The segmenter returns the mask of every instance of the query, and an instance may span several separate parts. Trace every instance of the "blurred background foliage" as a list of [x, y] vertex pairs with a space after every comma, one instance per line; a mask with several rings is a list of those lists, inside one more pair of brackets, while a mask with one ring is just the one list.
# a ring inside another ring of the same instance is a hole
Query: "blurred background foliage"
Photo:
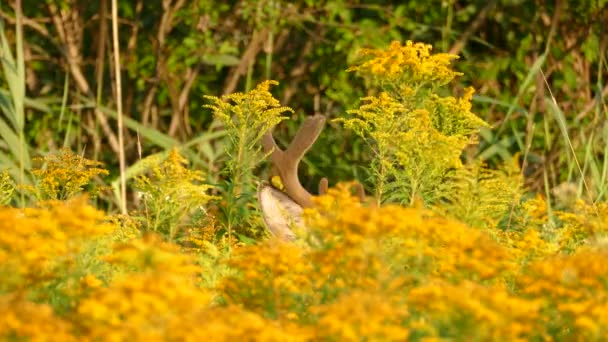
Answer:
[[[368, 1], [343, 0], [301, 1], [119, 0], [121, 63], [126, 132], [127, 161], [135, 175], [138, 159], [177, 146], [195, 168], [203, 170], [210, 184], [221, 184], [227, 141], [221, 123], [215, 121], [203, 95], [219, 96], [239, 91], [247, 91], [263, 80], [274, 79], [281, 84], [272, 90], [281, 103], [296, 110], [293, 119], [278, 126], [275, 135], [281, 144], [290, 140], [304, 115], [323, 113], [331, 119], [344, 116], [347, 110], [356, 108], [366, 89], [363, 80], [345, 71], [361, 47], [384, 48], [393, 40], [412, 40], [432, 44], [435, 51], [461, 55], [454, 68], [464, 73], [453, 85], [452, 93], [461, 94], [467, 85], [476, 88], [473, 111], [492, 126], [482, 131], [480, 145], [468, 149], [464, 157], [481, 159], [492, 166], [518, 158], [530, 190], [560, 197], [562, 188], [597, 200], [606, 198], [608, 170], [607, 78], [608, 0]], [[1, 1], [0, 16], [4, 24], [3, 65], [0, 89], [2, 116], [0, 122], [0, 169], [16, 166], [28, 170], [32, 156], [69, 147], [105, 164], [115, 179], [118, 175], [114, 74], [112, 64], [110, 0], [22, 0], [23, 32], [16, 30], [16, 0]], [[324, 132], [304, 161], [300, 178], [309, 189], [324, 175], [334, 182], [356, 178], [365, 182], [371, 157], [367, 146], [353, 133], [330, 121]], [[20, 76], [25, 84], [24, 123], [20, 123], [14, 83]], [[19, 73], [18, 48], [22, 46], [23, 74]], [[7, 62], [7, 53], [16, 56], [13, 65]]]

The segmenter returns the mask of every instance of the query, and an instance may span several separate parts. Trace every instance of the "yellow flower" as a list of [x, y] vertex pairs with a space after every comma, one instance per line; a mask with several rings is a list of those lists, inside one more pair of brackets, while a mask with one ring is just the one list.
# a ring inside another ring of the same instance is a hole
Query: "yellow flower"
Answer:
[[115, 338], [134, 340], [160, 340], [167, 336], [169, 327], [181, 319], [185, 319], [209, 308], [212, 296], [209, 292], [198, 287], [195, 282], [200, 269], [194, 262], [191, 256], [181, 253], [178, 246], [164, 242], [154, 235], [148, 235], [144, 238], [117, 245], [113, 253], [105, 259], [118, 266], [132, 270], [132, 272], [118, 276], [106, 287], [95, 287], [79, 304], [77, 310], [79, 319], [78, 323], [85, 335], [90, 338], [103, 340]]
[[69, 342], [78, 340], [72, 333], [73, 327], [69, 322], [54, 314], [53, 310], [49, 305], [32, 303], [18, 296], [10, 295], [0, 296], [0, 325], [0, 340], [7, 341], [19, 340], [42, 341], [64, 341]]
[[137, 213], [145, 218], [143, 229], [162, 234], [172, 241], [185, 235], [181, 228], [197, 223], [192, 219], [202, 212], [206, 214], [205, 207], [208, 202], [217, 198], [206, 193], [211, 189], [210, 185], [204, 184], [205, 176], [203, 172], [187, 168], [188, 161], [174, 147], [163, 161], [156, 157], [144, 160], [143, 164], [149, 167], [148, 175], [141, 175], [135, 178], [134, 186], [140, 193], [143, 204]]
[[385, 293], [376, 293], [364, 291], [354, 291], [343, 295], [332, 303], [316, 307], [311, 310], [321, 317], [317, 323], [317, 334], [316, 339], [325, 340], [356, 341], [364, 340], [379, 341], [398, 341], [407, 340], [409, 336], [409, 331], [405, 326], [409, 313], [404, 303], [399, 302], [398, 297], [393, 297]]
[[89, 205], [86, 198], [79, 197], [66, 202], [54, 201], [45, 202], [43, 208], [27, 208], [23, 209], [7, 208], [0, 208], [0, 259], [4, 259], [0, 266], [0, 277], [4, 280], [1, 286], [12, 290], [33, 285], [54, 278], [54, 268], [62, 265], [67, 265], [71, 256], [78, 252], [83, 241], [109, 232], [114, 228], [102, 222], [104, 214]]
[[[57, 153], [48, 155], [44, 157], [33, 159], [45, 166], [42, 168], [35, 168], [31, 171], [38, 179], [36, 186], [33, 188], [26, 187], [25, 189], [35, 193], [38, 199], [43, 200], [63, 200], [71, 198], [81, 192], [86, 185], [90, 184], [94, 177], [101, 175], [109, 175], [108, 171], [101, 168], [102, 163], [87, 159], [74, 153], [68, 149], [64, 148]], [[89, 195], [94, 195], [104, 188], [99, 188], [88, 192]]]
[[412, 311], [416, 312], [427, 320], [434, 322], [435, 329], [446, 331], [455, 336], [468, 336], [483, 340], [510, 340], [523, 339], [527, 336], [533, 336], [540, 327], [536, 323], [540, 314], [540, 305], [536, 301], [521, 299], [506, 292], [504, 288], [496, 286], [484, 286], [469, 281], [465, 281], [457, 285], [452, 285], [441, 280], [435, 280], [411, 290], [408, 295], [408, 302]]
[[286, 315], [290, 308], [298, 307], [306, 296], [312, 296], [311, 265], [306, 260], [302, 249], [295, 245], [278, 242], [269, 242], [257, 245], [238, 248], [227, 264], [238, 272], [223, 279], [219, 286], [222, 293], [230, 303], [245, 304], [249, 309], [260, 313], [266, 310], [279, 317]]
[[557, 255], [536, 261], [524, 268], [516, 280], [517, 288], [524, 297], [543, 300], [546, 314], [549, 321], [549, 328], [568, 326], [570, 336], [585, 336], [592, 339], [608, 332], [604, 327], [608, 325], [608, 312], [606, 303], [608, 299], [608, 253], [605, 249], [582, 248], [572, 255]]
[[471, 87], [466, 88], [463, 96], [459, 98], [438, 96], [438, 90], [460, 74], [450, 69], [450, 61], [458, 56], [446, 54], [431, 54], [431, 45], [409, 42], [402, 46], [399, 42], [392, 42], [387, 50], [363, 50], [362, 54], [371, 58], [348, 69], [371, 79], [379, 91], [379, 95], [361, 98], [362, 104], [358, 109], [346, 111], [352, 116], [347, 119], [336, 119], [364, 139], [373, 148], [372, 171], [373, 181], [376, 186], [375, 193], [378, 203], [383, 203], [387, 197], [396, 202], [412, 204], [421, 197], [425, 204], [434, 204], [448, 195], [455, 182], [447, 182], [463, 168], [460, 158], [465, 147], [475, 141], [474, 136], [486, 123], [471, 112], [471, 101], [474, 91]]
[[204, 96], [213, 103], [204, 107], [212, 109], [214, 115], [222, 121], [226, 127], [239, 131], [246, 129], [260, 137], [269, 129], [275, 126], [285, 118], [280, 116], [284, 112], [294, 112], [291, 108], [281, 106], [279, 101], [273, 97], [269, 91], [270, 85], [277, 85], [278, 82], [271, 80], [261, 82], [256, 88], [247, 93], [236, 93], [223, 96], [220, 98], [213, 96]]
[[451, 60], [458, 58], [458, 56], [444, 53], [434, 54], [430, 53], [432, 46], [427, 44], [419, 43], [414, 43], [408, 40], [404, 46], [396, 41], [392, 42], [387, 50], [382, 50], [362, 49], [360, 54], [364, 56], [371, 56], [371, 58], [361, 64], [349, 68], [348, 71], [357, 71], [362, 74], [371, 76], [380, 81], [391, 81], [393, 82], [407, 80], [405, 83], [423, 84], [429, 82], [440, 84], [444, 84], [448, 83], [455, 77], [462, 74], [452, 71], [449, 67]]
[[86, 276], [81, 279], [82, 284], [86, 287], [91, 289], [98, 288], [103, 285], [103, 282], [94, 276], [95, 275], [88, 274]]

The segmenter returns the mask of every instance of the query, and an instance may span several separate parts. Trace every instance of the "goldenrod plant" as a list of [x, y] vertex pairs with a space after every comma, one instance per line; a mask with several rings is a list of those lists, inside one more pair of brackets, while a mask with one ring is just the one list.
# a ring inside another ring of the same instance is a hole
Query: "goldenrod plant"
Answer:
[[11, 201], [13, 197], [15, 190], [15, 185], [8, 171], [5, 170], [0, 172], [0, 206], [8, 205]]
[[103, 223], [104, 214], [88, 204], [84, 198], [76, 198], [67, 202], [59, 201], [53, 201], [45, 202], [45, 207], [35, 208], [27, 208], [23, 210], [12, 208], [5, 208], [0, 211], [2, 232], [0, 239], [0, 273], [2, 280], [0, 291], [4, 292], [9, 291], [25, 290], [46, 281], [55, 276], [58, 268], [69, 264], [83, 241], [108, 232], [112, 228]]
[[94, 161], [72, 152], [71, 150], [65, 148], [55, 153], [46, 154], [46, 156], [33, 158], [34, 162], [38, 162], [39, 166], [31, 170], [32, 174], [36, 177], [36, 181], [34, 185], [22, 185], [21, 187], [26, 193], [33, 194], [37, 200], [66, 200], [82, 193], [89, 184], [93, 187], [86, 192], [93, 196], [97, 195], [99, 191], [103, 190], [103, 187], [94, 187], [92, 181], [97, 175], [108, 175], [108, 171], [102, 168], [100, 162]]
[[[601, 340], [606, 322], [603, 302], [608, 293], [605, 277], [606, 251], [600, 232], [592, 239], [581, 239], [559, 254], [563, 242], [540, 234], [533, 223], [526, 231], [508, 231], [487, 225], [473, 228], [423, 207], [407, 208], [393, 204], [378, 207], [365, 205], [349, 191], [350, 183], [329, 189], [328, 194], [314, 199], [315, 206], [303, 212], [309, 231], [302, 241], [289, 243], [276, 240], [235, 248], [226, 263], [228, 272], [201, 266], [198, 256], [154, 233], [125, 236], [117, 224], [79, 198], [66, 201], [47, 201], [44, 207], [27, 209], [0, 208], [1, 237], [0, 255], [3, 284], [0, 296], [0, 310], [7, 318], [1, 322], [0, 337], [11, 339], [33, 339], [59, 336], [65, 341], [86, 339], [179, 340], [197, 337], [225, 341], [250, 338], [267, 341], [355, 340], [418, 340], [438, 338], [492, 340], [571, 339]], [[87, 263], [70, 263], [91, 251], [78, 252], [77, 247], [95, 250], [94, 244], [81, 244], [85, 241], [113, 241], [114, 247], [93, 253], [96, 257]], [[542, 214], [543, 198], [518, 208], [540, 225], [547, 224], [547, 216]], [[584, 222], [585, 212], [582, 208], [563, 218], [564, 236], [581, 231], [576, 221]], [[57, 293], [50, 292], [45, 286], [57, 279], [69, 304], [57, 303]], [[204, 283], [213, 273], [220, 278], [217, 283]]]
[[512, 229], [522, 197], [523, 190], [521, 172], [515, 159], [510, 163], [505, 163], [497, 169], [490, 168], [478, 161], [472, 161], [460, 169], [452, 173], [448, 179], [449, 183], [441, 203], [434, 207], [438, 211], [462, 221], [473, 227], [482, 227], [486, 228], [499, 226], [505, 229]]
[[263, 158], [261, 151], [260, 141], [265, 133], [285, 119], [281, 114], [287, 112], [294, 112], [291, 108], [283, 106], [269, 91], [272, 84], [277, 86], [278, 82], [269, 80], [262, 82], [249, 92], [226, 95], [220, 98], [213, 96], [204, 96], [212, 103], [204, 106], [213, 110], [214, 117], [222, 123], [227, 130], [229, 141], [227, 152], [229, 159], [226, 164], [225, 172], [228, 180], [223, 187], [223, 200], [220, 205], [229, 239], [232, 240], [233, 229], [238, 225], [239, 233], [252, 235], [250, 228], [252, 221], [250, 217], [251, 210], [246, 204], [254, 199], [256, 188], [256, 178], [253, 171]]
[[133, 180], [133, 187], [139, 193], [140, 205], [134, 214], [140, 218], [141, 227], [145, 231], [161, 234], [171, 241], [176, 241], [187, 238], [191, 229], [203, 229], [206, 223], [211, 219], [208, 215], [207, 208], [208, 202], [215, 198], [208, 193], [212, 186], [205, 184], [205, 176], [203, 172], [187, 168], [188, 161], [174, 148], [169, 153], [167, 157], [163, 160], [154, 159], [145, 161], [149, 166], [148, 174], [140, 175]]
[[369, 82], [370, 90], [376, 94], [362, 98], [362, 104], [358, 109], [350, 110], [351, 117], [338, 119], [368, 142], [374, 153], [372, 161], [372, 173], [377, 203], [394, 202], [413, 204], [416, 199], [422, 199], [428, 204], [436, 203], [449, 191], [445, 187], [451, 173], [464, 167], [460, 158], [464, 148], [470, 143], [478, 129], [489, 125], [471, 112], [472, 88], [467, 88], [461, 98], [440, 96], [444, 86], [461, 74], [451, 69], [450, 62], [458, 56], [443, 53], [431, 54], [431, 45], [409, 41], [404, 45], [395, 41], [385, 50], [364, 49], [361, 53], [366, 60], [347, 69], [359, 74]]
[[[336, 339], [357, 340], [363, 336], [383, 340], [442, 338], [492, 340], [545, 339], [551, 336], [563, 338], [584, 336], [597, 341], [602, 333], [602, 297], [608, 290], [602, 275], [606, 249], [601, 242], [589, 242], [572, 256], [557, 254], [560, 242], [542, 238], [534, 228], [522, 233], [484, 225], [484, 229], [472, 228], [422, 208], [404, 208], [399, 206], [369, 207], [363, 205], [344, 188], [330, 189], [328, 195], [316, 199], [317, 209], [305, 211], [310, 232], [308, 245], [270, 242], [237, 250], [230, 264], [238, 273], [225, 279], [220, 288], [230, 303], [243, 303], [245, 307], [283, 322], [294, 322], [313, 329], [317, 339]], [[558, 292], [570, 295], [564, 305], [559, 304]], [[248, 262], [254, 258], [260, 262], [261, 268], [250, 268]], [[535, 215], [536, 206], [528, 206], [531, 215]], [[536, 287], [533, 279], [544, 279]], [[563, 230], [578, 229], [567, 224]], [[575, 294], [582, 288], [587, 289], [584, 294]]]

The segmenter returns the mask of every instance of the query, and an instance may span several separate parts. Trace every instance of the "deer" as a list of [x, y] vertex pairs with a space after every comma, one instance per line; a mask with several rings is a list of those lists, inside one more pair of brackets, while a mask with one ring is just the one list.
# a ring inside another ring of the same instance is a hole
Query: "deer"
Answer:
[[[302, 219], [302, 213], [304, 209], [313, 207], [312, 195], [300, 183], [298, 173], [298, 166], [305, 154], [318, 138], [324, 127], [326, 120], [325, 116], [318, 114], [306, 118], [287, 148], [283, 150], [277, 145], [270, 129], [262, 136], [261, 143], [264, 153], [269, 156], [272, 167], [272, 173], [278, 175], [283, 185], [285, 192], [275, 188], [271, 185], [263, 184], [258, 188], [258, 201], [265, 224], [271, 233], [280, 240], [291, 241], [295, 240], [296, 236], [293, 228], [305, 228]], [[327, 193], [328, 180], [324, 177], [319, 184], [319, 195]]]
[[[297, 238], [293, 228], [306, 229], [302, 217], [303, 210], [314, 206], [312, 199], [313, 195], [306, 190], [300, 183], [298, 175], [298, 165], [306, 153], [315, 142], [324, 128], [326, 117], [320, 114], [316, 114], [306, 118], [298, 130], [288, 147], [284, 150], [277, 145], [272, 134], [273, 127], [262, 136], [261, 143], [264, 153], [269, 156], [273, 169], [273, 173], [278, 174], [284, 187], [285, 192], [275, 188], [271, 185], [261, 184], [258, 189], [258, 200], [264, 221], [268, 229], [275, 237], [285, 241], [293, 241]], [[328, 179], [324, 177], [320, 181], [318, 187], [319, 196], [326, 194], [328, 189]], [[364, 199], [364, 190], [360, 183], [356, 183], [359, 199]]]

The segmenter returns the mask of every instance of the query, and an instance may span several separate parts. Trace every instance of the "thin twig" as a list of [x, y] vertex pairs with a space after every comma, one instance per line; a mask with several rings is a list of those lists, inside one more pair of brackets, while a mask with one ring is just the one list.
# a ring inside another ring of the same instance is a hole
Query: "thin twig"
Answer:
[[[37, 32], [46, 38], [50, 38], [49, 33], [47, 29], [44, 25], [39, 23], [35, 20], [26, 17], [22, 15], [22, 25], [25, 27], [29, 27]], [[8, 14], [0, 10], [0, 17], [7, 21], [8, 23], [12, 24], [16, 24], [16, 19], [12, 17]]]
[[[15, 6], [16, 16], [16, 57], [15, 61], [17, 68], [17, 82], [18, 94], [14, 100], [14, 107], [16, 114], [18, 126], [19, 142], [19, 166], [20, 182], [25, 185], [25, 175], [26, 151], [27, 147], [25, 141], [24, 131], [25, 125], [24, 103], [25, 95], [25, 72], [23, 46], [23, 17], [21, 0], [16, 0]], [[21, 204], [25, 206], [25, 198], [23, 192], [21, 192]]]
[[123, 215], [127, 215], [126, 198], [126, 167], [124, 147], [123, 122], [122, 101], [121, 79], [120, 64], [120, 55], [118, 35], [118, 25], [117, 4], [117, 0], [112, 0], [112, 23], [113, 35], [114, 55], [116, 90], [117, 115], [118, 131], [119, 157], [120, 179], [121, 194], [120, 203], [121, 212]]
[[[184, 127], [185, 133], [190, 134], [192, 133], [191, 129], [187, 123], [189, 119], [188, 116], [188, 100], [190, 92], [198, 75], [200, 71], [200, 66], [196, 66], [196, 67], [188, 69], [185, 76], [186, 80], [183, 85], [178, 98], [178, 113], [179, 113]], [[170, 128], [170, 135], [174, 135], [178, 127], [177, 121], [175, 127], [173, 127], [173, 122]]]
[[495, 5], [498, 2], [495, 0], [491, 0], [493, 1], [488, 1], [471, 24], [469, 26], [467, 30], [461, 35], [459, 40], [453, 44], [449, 51], [450, 54], [458, 55], [466, 45], [471, 36], [477, 31], [488, 15], [490, 11]]
[[[106, 45], [106, 41], [108, 33], [107, 22], [107, 0], [100, 0], [99, 33], [97, 39], [97, 54], [95, 66], [96, 92], [96, 106], [100, 107], [103, 91], [103, 86], [105, 63]], [[97, 157], [101, 147], [100, 139], [98, 137], [98, 131], [93, 135], [94, 137], [93, 142], [94, 156]]]
[[260, 31], [256, 31], [252, 36], [251, 40], [247, 48], [241, 58], [239, 65], [232, 69], [230, 75], [228, 76], [224, 87], [223, 94], [229, 94], [234, 92], [237, 86], [240, 77], [246, 73], [248, 67], [256, 57], [261, 50], [269, 32], [268, 29], [265, 28]]

